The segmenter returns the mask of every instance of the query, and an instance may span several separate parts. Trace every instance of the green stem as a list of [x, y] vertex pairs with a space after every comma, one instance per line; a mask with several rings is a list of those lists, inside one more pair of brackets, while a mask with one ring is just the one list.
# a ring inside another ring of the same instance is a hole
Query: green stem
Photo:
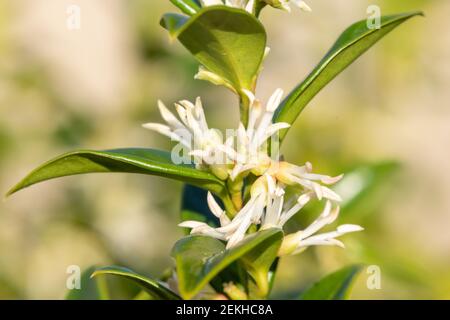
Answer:
[[263, 2], [259, 1], [255, 1], [254, 8], [253, 6], [253, 11], [257, 19], [258, 17], [259, 19], [260, 14], [262, 10], [267, 4]]
[[237, 212], [232, 200], [231, 199], [229, 194], [227, 193], [229, 192], [224, 192], [218, 197], [220, 197], [225, 207], [225, 209], [229, 217], [232, 218], [237, 214]]
[[241, 93], [239, 99], [240, 99], [239, 104], [240, 102], [240, 119], [245, 128], [246, 126], [247, 128], [249, 112], [250, 102], [249, 98], [243, 93]]
[[243, 178], [239, 177], [234, 181], [230, 179], [227, 182], [227, 187], [232, 201], [236, 210], [239, 211], [242, 207], [243, 203], [242, 194], [244, 183]]
[[258, 272], [254, 275], [255, 279], [254, 279], [257, 285], [259, 292], [260, 299], [261, 298], [267, 298], [267, 297], [269, 293], [270, 286], [267, 273], [263, 272]]

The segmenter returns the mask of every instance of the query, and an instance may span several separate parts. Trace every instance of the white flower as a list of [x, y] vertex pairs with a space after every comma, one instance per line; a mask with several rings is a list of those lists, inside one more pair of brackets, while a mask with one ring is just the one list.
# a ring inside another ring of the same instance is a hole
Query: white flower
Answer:
[[234, 218], [230, 221], [225, 212], [217, 203], [211, 193], [208, 193], [207, 203], [212, 213], [219, 218], [220, 223], [220, 227], [214, 228], [203, 222], [193, 221], [186, 221], [179, 224], [180, 227], [192, 228], [191, 234], [200, 234], [227, 241], [227, 248], [231, 248], [240, 242], [245, 237], [249, 227], [253, 224], [259, 224], [261, 220], [267, 202], [269, 190], [268, 184], [274, 183], [270, 176], [264, 176], [259, 178], [252, 186], [250, 199]]
[[256, 0], [225, 0], [225, 4], [222, 0], [200, 0], [200, 1], [203, 6], [224, 5], [232, 7], [239, 8], [243, 9], [251, 13], [253, 12], [253, 8], [255, 1]]
[[200, 1], [203, 6], [205, 6], [222, 5], [223, 5], [223, 4], [222, 0], [200, 0]]
[[[239, 244], [246, 236], [248, 230], [252, 224], [259, 225], [261, 230], [272, 228], [281, 228], [310, 201], [316, 196], [313, 192], [308, 192], [292, 197], [285, 202], [285, 193], [283, 184], [277, 184], [270, 175], [262, 175], [252, 186], [249, 200], [232, 220], [228, 218], [225, 212], [217, 203], [212, 195], [208, 194], [208, 205], [211, 211], [220, 220], [220, 227], [214, 228], [203, 222], [193, 221], [182, 222], [179, 226], [191, 228], [191, 234], [200, 234], [216, 238], [227, 242], [227, 248], [231, 248]], [[348, 233], [364, 230], [361, 226], [347, 224], [337, 227], [336, 231], [319, 234], [314, 234], [319, 230], [335, 221], [339, 213], [339, 206], [331, 201], [327, 200], [323, 211], [319, 217], [305, 229], [286, 236], [280, 249], [280, 255], [295, 254], [299, 253], [311, 246], [322, 245], [333, 245], [344, 247], [343, 243], [335, 238]]]
[[221, 0], [200, 0], [202, 6], [227, 5], [228, 6], [243, 9], [250, 13], [253, 13], [254, 6], [256, 1], [262, 1], [275, 8], [281, 9], [290, 12], [291, 10], [290, 5], [293, 4], [301, 9], [301, 10], [311, 12], [311, 8], [303, 1], [299, 0], [224, 0], [225, 2]]
[[[336, 238], [346, 233], [363, 230], [360, 226], [350, 225], [339, 226], [336, 231], [315, 235], [318, 230], [335, 221], [340, 210], [337, 203], [341, 201], [341, 197], [327, 186], [335, 183], [341, 179], [343, 175], [335, 177], [313, 173], [312, 166], [309, 162], [302, 167], [268, 157], [267, 140], [280, 130], [290, 127], [288, 123], [272, 123], [273, 114], [280, 104], [283, 94], [282, 89], [277, 89], [264, 108], [251, 92], [246, 92], [250, 102], [249, 117], [247, 127], [240, 123], [236, 138], [237, 144], [234, 148], [234, 138], [229, 136], [224, 143], [220, 133], [208, 127], [200, 98], [194, 104], [185, 100], [175, 104], [178, 118], [166, 108], [162, 102], [158, 101], [160, 113], [167, 124], [147, 123], [144, 127], [158, 132], [180, 143], [196, 161], [197, 167], [202, 169], [206, 168], [218, 177], [231, 183], [235, 182], [239, 186], [243, 178], [251, 172], [257, 179], [251, 184], [249, 198], [239, 211], [232, 220], [216, 201], [210, 192], [207, 197], [208, 208], [220, 220], [220, 226], [215, 228], [203, 222], [195, 221], [183, 221], [179, 226], [191, 229], [191, 234], [198, 234], [212, 237], [226, 242], [227, 249], [238, 245], [246, 236], [252, 224], [258, 229], [281, 228], [312, 199], [326, 200], [326, 205], [320, 217], [304, 230], [286, 236], [280, 250], [280, 254], [295, 254], [312, 245], [344, 245]], [[300, 187], [300, 191], [285, 202], [285, 187]], [[237, 196], [243, 198], [238, 188]]]
[[339, 206], [332, 207], [332, 202], [327, 201], [324, 209], [320, 216], [311, 224], [305, 229], [289, 235], [285, 236], [278, 255], [296, 254], [301, 252], [310, 246], [325, 245], [330, 246], [337, 246], [344, 247], [344, 244], [336, 238], [347, 233], [365, 230], [361, 226], [348, 224], [339, 226], [335, 231], [314, 235], [315, 233], [324, 227], [334, 222], [337, 218], [340, 210]]
[[267, 205], [261, 228], [264, 229], [275, 227], [283, 227], [285, 223], [304, 207], [313, 197], [313, 193], [306, 193], [299, 195], [301, 196], [296, 195], [292, 196], [288, 201], [285, 201], [285, 192], [281, 186], [278, 186], [274, 192], [272, 192], [269, 196]]
[[311, 12], [312, 10], [304, 1], [296, 0], [290, 0], [288, 1], [282, 1], [286, 3], [284, 4], [288, 9], [286, 10], [290, 11], [290, 10], [289, 4], [293, 3], [295, 5], [301, 9], [301, 10]]
[[296, 184], [301, 186], [305, 189], [314, 192], [319, 200], [323, 198], [338, 202], [342, 201], [341, 197], [335, 192], [329, 188], [322, 185], [318, 182], [328, 185], [334, 184], [342, 179], [343, 175], [334, 177], [312, 173], [312, 165], [308, 162], [303, 166], [298, 166], [282, 161], [284, 162], [274, 163], [272, 168], [268, 170], [273, 172], [274, 176], [280, 181], [288, 185], [294, 185]]
[[311, 11], [312, 11], [310, 7], [303, 1], [299, 0], [262, 0], [265, 2], [275, 8], [277, 8], [285, 10], [289, 12], [291, 11], [290, 5], [293, 4], [300, 8], [301, 10], [310, 12]]
[[[143, 127], [157, 132], [168, 137], [184, 146], [189, 154], [194, 157], [197, 168], [201, 168], [206, 165], [210, 168], [213, 173], [221, 179], [225, 180], [228, 176], [227, 167], [227, 156], [218, 147], [224, 143], [221, 134], [216, 130], [208, 127], [200, 98], [196, 98], [195, 105], [185, 99], [175, 104], [179, 119], [171, 112], [167, 108], [161, 101], [158, 101], [158, 105], [162, 118], [166, 121], [167, 125], [156, 123], [148, 123], [143, 125]], [[230, 145], [232, 141], [230, 140], [223, 145]]]
[[257, 175], [261, 175], [267, 169], [270, 164], [271, 160], [267, 153], [267, 140], [281, 130], [291, 126], [287, 123], [272, 123], [272, 119], [275, 111], [278, 107], [281, 101], [283, 94], [282, 89], [278, 89], [271, 95], [264, 109], [259, 100], [255, 98], [252, 92], [244, 90], [250, 102], [248, 122], [247, 129], [241, 122], [237, 131], [237, 145], [236, 150], [228, 148], [223, 150], [230, 158], [234, 160], [236, 164], [230, 174], [231, 179], [235, 179], [240, 174], [253, 169]]

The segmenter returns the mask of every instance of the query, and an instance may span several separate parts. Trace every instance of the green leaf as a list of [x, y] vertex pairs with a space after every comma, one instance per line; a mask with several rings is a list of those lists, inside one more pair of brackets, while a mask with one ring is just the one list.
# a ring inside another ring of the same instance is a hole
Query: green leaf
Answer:
[[190, 299], [200, 292], [202, 288], [206, 285], [223, 270], [234, 262], [241, 258], [245, 260], [248, 265], [253, 258], [259, 269], [265, 260], [268, 264], [268, 257], [260, 258], [264, 253], [267, 248], [270, 248], [273, 242], [280, 242], [283, 235], [281, 229], [269, 229], [252, 234], [245, 239], [241, 244], [226, 251], [224, 243], [214, 238], [203, 236], [188, 236], [178, 241], [175, 245], [172, 251], [172, 255], [175, 259], [177, 268], [177, 273], [179, 281], [179, 289], [182, 297], [186, 299]]
[[172, 162], [170, 153], [163, 151], [151, 149], [132, 148], [128, 149], [120, 149], [101, 151], [80, 150], [64, 154], [46, 163], [34, 170], [8, 192], [8, 196], [24, 188], [39, 182], [59, 177], [81, 174], [99, 172], [117, 172], [147, 174], [166, 177], [190, 183], [204, 188], [216, 193], [221, 193], [225, 184], [213, 175], [204, 171], [196, 170], [194, 167], [186, 165], [177, 165]]
[[[383, 37], [408, 19], [423, 14], [420, 12], [408, 13], [381, 17], [381, 29], [368, 29], [366, 20], [360, 21], [354, 24], [344, 31], [329, 51], [312, 72], [286, 97], [277, 110], [273, 118], [273, 122], [285, 122], [292, 124], [309, 102], [313, 99], [316, 94], [341, 72], [366, 51]], [[288, 129], [284, 129], [279, 135], [282, 140], [286, 134]]]
[[210, 71], [222, 78], [232, 86], [237, 92], [242, 94], [242, 89], [253, 90], [264, 55], [266, 44], [266, 35], [264, 27], [255, 17], [244, 10], [222, 6], [211, 6], [203, 8], [194, 15], [188, 19], [183, 15], [168, 14], [164, 15], [161, 21], [161, 25], [168, 30], [172, 37], [176, 38], [193, 54], [196, 59]]
[[164, 14], [160, 22], [163, 27], [168, 30], [171, 37], [176, 38], [178, 34], [178, 30], [179, 30], [186, 24], [189, 19], [190, 18], [184, 15], [173, 13], [167, 13], [165, 14]]
[[131, 270], [126, 268], [115, 266], [110, 266], [97, 269], [94, 273], [92, 273], [91, 277], [95, 277], [99, 275], [113, 275], [125, 278], [134, 282], [143, 289], [155, 299], [160, 300], [180, 300], [181, 298], [175, 293], [157, 281], [138, 274]]
[[95, 265], [87, 269], [81, 274], [80, 283], [80, 288], [76, 290], [76, 288], [69, 290], [65, 298], [67, 300], [104, 300], [109, 299], [109, 294], [108, 289], [106, 283], [103, 279], [91, 279], [91, 275], [96, 269]]
[[181, 11], [189, 15], [192, 15], [196, 13], [201, 7], [200, 3], [196, 0], [170, 0], [174, 5], [178, 7]]
[[361, 265], [352, 265], [343, 268], [335, 272], [328, 275], [316, 283], [309, 289], [301, 295], [300, 299], [305, 300], [345, 300], [349, 298], [350, 291], [353, 283], [358, 273], [361, 271], [362, 267]]
[[278, 233], [279, 237], [275, 239], [273, 238], [266, 239], [253, 248], [250, 252], [242, 257], [242, 261], [247, 271], [251, 276], [257, 285], [257, 291], [253, 293], [254, 297], [251, 298], [266, 298], [270, 291], [274, 275], [275, 269], [271, 269], [277, 257], [278, 251], [281, 245], [282, 239], [282, 233]]

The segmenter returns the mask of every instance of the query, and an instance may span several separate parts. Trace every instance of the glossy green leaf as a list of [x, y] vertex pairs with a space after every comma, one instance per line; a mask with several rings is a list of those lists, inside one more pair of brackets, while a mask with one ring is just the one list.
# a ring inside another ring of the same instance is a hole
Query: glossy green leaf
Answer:
[[[387, 16], [381, 18], [381, 25], [380, 29], [368, 29], [366, 20], [360, 21], [354, 24], [344, 31], [329, 51], [312, 72], [286, 97], [277, 110], [273, 119], [274, 122], [285, 122], [292, 124], [309, 102], [313, 99], [315, 95], [348, 66], [383, 37], [408, 19], [423, 14], [420, 12], [409, 13]], [[284, 129], [279, 135], [282, 140], [286, 134], [288, 129]]]
[[182, 29], [182, 27], [186, 24], [189, 19], [189, 17], [181, 14], [173, 13], [168, 13], [164, 14], [160, 22], [163, 27], [168, 30], [171, 37], [176, 38], [178, 34], [178, 31]]
[[277, 254], [282, 242], [282, 233], [277, 233], [278, 237], [269, 238], [259, 244], [247, 254], [243, 256], [241, 260], [243, 263], [247, 272], [251, 275], [257, 286], [257, 291], [252, 293], [255, 295], [251, 298], [259, 298], [261, 299], [266, 298], [270, 291], [271, 287], [271, 283], [273, 280], [275, 269], [271, 268], [277, 258]]
[[96, 269], [95, 265], [82, 272], [80, 279], [80, 289], [75, 288], [69, 290], [65, 298], [67, 300], [106, 300], [110, 298], [107, 286], [105, 279], [91, 279], [91, 275]]
[[212, 6], [204, 8], [188, 19], [183, 15], [169, 14], [164, 15], [161, 21], [161, 25], [168, 30], [172, 37], [177, 38], [194, 56], [203, 66], [223, 79], [228, 83], [240, 94], [244, 88], [250, 90], [254, 88], [256, 79], [263, 59], [266, 45], [266, 35], [265, 30], [261, 23], [252, 15], [243, 10], [222, 6]]
[[245, 259], [246, 263], [250, 263], [252, 258], [261, 267], [263, 260], [267, 262], [267, 258], [260, 258], [271, 243], [280, 241], [283, 235], [281, 229], [270, 229], [255, 233], [249, 236], [239, 245], [226, 251], [224, 243], [214, 238], [203, 236], [188, 236], [178, 241], [175, 245], [172, 251], [172, 256], [175, 258], [179, 283], [179, 289], [182, 297], [186, 299], [190, 299], [200, 292], [201, 289], [223, 270], [228, 266], [239, 259]]
[[359, 272], [361, 271], [362, 267], [361, 265], [352, 265], [343, 268], [339, 270], [328, 275], [316, 283], [309, 289], [301, 295], [300, 299], [305, 300], [345, 300], [349, 298], [350, 292], [354, 281]]
[[201, 7], [200, 3], [196, 0], [170, 0], [174, 5], [178, 7], [181, 11], [189, 15], [192, 15], [196, 13]]
[[210, 173], [198, 170], [191, 166], [185, 165], [177, 165], [172, 162], [170, 153], [163, 151], [151, 149], [132, 148], [128, 149], [119, 149], [103, 151], [97, 151], [83, 150], [71, 152], [60, 156], [44, 164], [33, 171], [8, 192], [8, 196], [24, 188], [39, 182], [59, 177], [81, 174], [98, 172], [114, 172], [135, 173], [161, 176], [186, 182], [195, 185], [200, 186], [213, 192], [220, 193], [223, 189], [223, 182]]
[[91, 277], [95, 277], [99, 275], [113, 275], [125, 278], [134, 282], [143, 289], [155, 299], [160, 300], [180, 300], [181, 298], [175, 293], [156, 280], [154, 280], [138, 274], [131, 270], [126, 268], [114, 266], [110, 266], [97, 269], [92, 273]]

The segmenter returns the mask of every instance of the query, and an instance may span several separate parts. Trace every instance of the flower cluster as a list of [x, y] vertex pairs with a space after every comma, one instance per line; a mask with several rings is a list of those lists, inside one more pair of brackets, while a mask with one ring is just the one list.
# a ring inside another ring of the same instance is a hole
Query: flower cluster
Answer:
[[222, 5], [243, 9], [250, 13], [253, 13], [256, 2], [260, 2], [266, 5], [269, 5], [275, 8], [284, 10], [290, 12], [291, 10], [290, 5], [293, 4], [300, 8], [302, 10], [307, 11], [311, 11], [311, 9], [304, 1], [298, 0], [223, 0], [225, 1], [219, 0], [200, 0], [203, 6]]
[[[264, 107], [252, 92], [246, 91], [250, 104], [247, 126], [240, 123], [235, 135], [224, 140], [217, 131], [208, 127], [201, 102], [198, 97], [195, 103], [181, 101], [175, 105], [179, 119], [159, 101], [159, 107], [161, 114], [167, 125], [153, 123], [145, 124], [144, 127], [158, 132], [182, 144], [195, 159], [197, 167], [210, 171], [229, 185], [237, 184], [237, 214], [231, 214], [223, 209], [211, 193], [208, 193], [207, 202], [210, 209], [220, 222], [220, 227], [213, 227], [203, 222], [195, 221], [184, 221], [179, 226], [191, 229], [191, 234], [200, 234], [216, 238], [227, 242], [227, 248], [234, 247], [244, 239], [254, 225], [258, 229], [281, 228], [308, 203], [313, 200], [324, 201], [324, 209], [318, 218], [305, 229], [285, 236], [279, 255], [298, 253], [312, 245], [335, 245], [343, 247], [343, 243], [335, 238], [350, 232], [364, 230], [358, 225], [342, 225], [332, 232], [316, 234], [319, 230], [335, 221], [339, 213], [341, 197], [329, 187], [341, 179], [343, 175], [335, 177], [313, 173], [312, 165], [308, 162], [303, 166], [298, 166], [269, 155], [268, 148], [268, 140], [276, 135], [278, 131], [290, 126], [286, 123], [272, 123], [273, 114], [281, 102], [284, 91], [277, 89]], [[252, 183], [247, 186], [249, 192], [245, 195], [241, 193], [244, 179], [252, 176]], [[289, 187], [294, 191], [288, 197], [286, 191]], [[214, 162], [218, 159], [227, 161]]]

